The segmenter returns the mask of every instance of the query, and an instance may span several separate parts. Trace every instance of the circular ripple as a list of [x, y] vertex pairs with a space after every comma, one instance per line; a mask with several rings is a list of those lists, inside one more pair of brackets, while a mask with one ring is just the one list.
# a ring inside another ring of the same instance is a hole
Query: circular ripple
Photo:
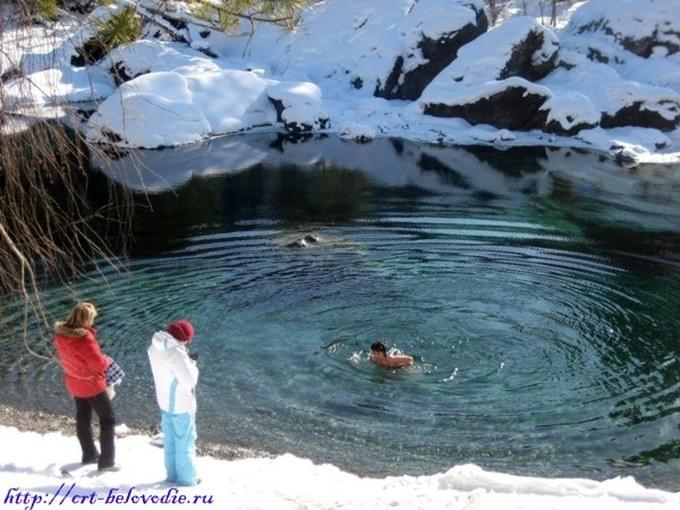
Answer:
[[[562, 231], [533, 211], [457, 207], [426, 202], [404, 214], [394, 210], [342, 227], [319, 227], [321, 243], [307, 249], [288, 248], [286, 242], [297, 234], [275, 224], [241, 226], [238, 230], [196, 236], [165, 256], [132, 260], [124, 273], [106, 272], [106, 283], [99, 278], [76, 284], [71, 291], [55, 288], [46, 293], [45, 306], [57, 316], [66, 312], [74, 296], [95, 301], [102, 312], [97, 324], [102, 345], [129, 373], [118, 402], [122, 414], [132, 420], [155, 422], [152, 387], [144, 351], [152, 333], [177, 317], [187, 317], [196, 324], [197, 340], [191, 347], [200, 353], [199, 419], [203, 437], [279, 452], [290, 451], [365, 473], [431, 472], [462, 462], [476, 462], [492, 468], [545, 475], [575, 475], [625, 472], [625, 466], [642, 466], [660, 447], [665, 453], [677, 440], [677, 421], [680, 411], [680, 365], [677, 360], [680, 271], [672, 265], [602, 252], [572, 231]], [[12, 349], [0, 364], [1, 375], [14, 399], [34, 398], [43, 388], [61, 385], [58, 368], [27, 356], [14, 340], [21, 312], [19, 303], [4, 303], [2, 347]], [[416, 357], [414, 368], [387, 372], [368, 361], [368, 345], [377, 339]], [[34, 340], [36, 349], [44, 348], [44, 340]], [[654, 274], [659, 263], [665, 271]]]

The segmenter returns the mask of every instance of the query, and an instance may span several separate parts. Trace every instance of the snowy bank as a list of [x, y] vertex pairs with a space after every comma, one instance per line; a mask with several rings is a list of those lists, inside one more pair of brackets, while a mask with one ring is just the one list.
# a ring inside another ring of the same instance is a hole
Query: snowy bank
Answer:
[[[81, 122], [90, 142], [127, 147], [156, 148], [193, 143], [219, 135], [257, 130], [332, 133], [364, 141], [385, 136], [449, 144], [540, 145], [584, 147], [638, 161], [680, 161], [680, 10], [673, 7], [678, 0], [624, 0], [615, 6], [607, 0], [590, 0], [560, 11], [560, 29], [547, 28], [531, 16], [512, 17], [490, 29], [482, 0], [329, 0], [312, 4], [302, 12], [300, 27], [291, 33], [264, 23], [250, 36], [230, 36], [194, 23], [186, 3], [172, 2], [162, 9], [150, 0], [119, 0], [110, 7], [96, 9], [79, 24], [70, 24], [77, 36], [69, 37], [64, 29], [52, 49], [41, 28], [35, 30], [35, 45], [12, 49], [12, 62], [0, 62], [7, 70], [3, 107], [10, 109], [33, 101], [37, 103], [101, 100], [95, 113]], [[116, 48], [93, 65], [84, 65], [83, 45], [101, 18], [114, 15], [121, 6], [133, 3], [143, 15], [144, 39]], [[10, 47], [19, 37], [10, 33], [0, 36]], [[42, 54], [51, 56], [51, 65], [39, 59]]]
[[[385, 509], [392, 508], [481, 510], [507, 508], [530, 510], [655, 510], [678, 509], [680, 495], [642, 487], [631, 478], [618, 478], [601, 482], [583, 479], [554, 479], [523, 477], [485, 471], [474, 465], [456, 466], [444, 473], [420, 477], [402, 476], [376, 479], [359, 477], [329, 465], [317, 465], [289, 454], [274, 458], [225, 461], [201, 456], [196, 463], [202, 482], [198, 487], [174, 490], [164, 482], [163, 450], [152, 445], [148, 437], [132, 436], [117, 440], [117, 457], [123, 468], [120, 472], [95, 475], [96, 470], [88, 468], [71, 478], [62, 476], [60, 466], [76, 460], [79, 452], [77, 440], [57, 433], [41, 434], [0, 426], [0, 441], [3, 445], [3, 456], [0, 466], [2, 484], [0, 496], [6, 508], [42, 508], [51, 503], [64, 508], [77, 508], [80, 501], [87, 501], [87, 508], [108, 508], [116, 501], [116, 508], [139, 508], [143, 498], [167, 498], [166, 508], [209, 505], [216, 508], [255, 509]], [[180, 504], [177, 500], [183, 494], [189, 503]]]

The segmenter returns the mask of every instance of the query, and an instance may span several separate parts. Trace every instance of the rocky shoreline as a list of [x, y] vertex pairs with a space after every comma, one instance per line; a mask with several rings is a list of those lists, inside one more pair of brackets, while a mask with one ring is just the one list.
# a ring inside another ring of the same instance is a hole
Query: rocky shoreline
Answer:
[[[300, 29], [289, 32], [265, 24], [249, 39], [206, 28], [193, 14], [191, 2], [169, 2], [161, 9], [149, 0], [117, 0], [83, 15], [64, 13], [56, 43], [32, 27], [35, 47], [21, 49], [17, 37], [0, 36], [0, 46], [12, 47], [17, 54], [0, 66], [4, 89], [3, 107], [19, 116], [49, 106], [89, 103], [96, 108], [74, 116], [88, 142], [106, 147], [157, 149], [197, 143], [219, 136], [266, 130], [295, 137], [335, 134], [365, 143], [382, 136], [449, 145], [470, 144], [577, 147], [608, 153], [625, 160], [655, 163], [680, 161], [680, 20], [672, 0], [589, 0], [570, 7], [561, 28], [546, 26], [534, 16], [513, 16], [491, 27], [482, 0], [332, 1], [315, 3], [300, 11]], [[131, 17], [143, 27], [141, 37], [103, 53], [96, 45], [101, 24]]]
[[[59, 432], [65, 436], [75, 436], [75, 416], [70, 416], [39, 411], [18, 409], [8, 405], [0, 404], [0, 426], [13, 427], [21, 431], [29, 431], [43, 434]], [[202, 456], [208, 456], [220, 459], [229, 460], [252, 458], [270, 458], [274, 456], [264, 452], [218, 443], [204, 442], [199, 439], [197, 446], [198, 454]], [[139, 435], [151, 437], [159, 433], [159, 427], [155, 426], [140, 427], [136, 426], [129, 426], [125, 435]]]

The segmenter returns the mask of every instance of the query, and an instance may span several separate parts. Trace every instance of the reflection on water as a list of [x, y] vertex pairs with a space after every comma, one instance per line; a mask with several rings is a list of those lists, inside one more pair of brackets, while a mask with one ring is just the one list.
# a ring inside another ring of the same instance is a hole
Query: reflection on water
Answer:
[[[202, 437], [280, 453], [288, 451], [364, 474], [431, 473], [465, 461], [512, 473], [603, 478], [630, 474], [647, 484], [677, 490], [680, 401], [680, 318], [680, 168], [622, 168], [596, 155], [568, 150], [532, 149], [447, 148], [383, 139], [360, 145], [329, 137], [298, 144], [267, 135], [220, 139], [200, 146], [130, 154], [102, 169], [109, 178], [137, 189], [146, 187], [155, 193], [140, 199], [135, 226], [136, 241], [127, 272], [75, 284], [75, 293], [100, 305], [99, 332], [106, 350], [124, 366], [128, 375], [118, 401], [121, 416], [132, 422], [155, 423], [153, 392], [144, 349], [154, 330], [179, 315], [196, 323], [201, 364], [199, 425]], [[17, 304], [4, 303], [0, 343], [7, 354], [0, 364], [3, 400], [69, 411], [57, 368], [28, 358], [14, 340], [20, 314]], [[415, 367], [404, 371], [383, 370], [368, 362], [368, 345], [377, 338], [416, 357]], [[44, 299], [57, 316], [66, 310], [72, 296], [63, 289], [51, 288]], [[319, 238], [303, 249], [290, 244], [307, 233]]]

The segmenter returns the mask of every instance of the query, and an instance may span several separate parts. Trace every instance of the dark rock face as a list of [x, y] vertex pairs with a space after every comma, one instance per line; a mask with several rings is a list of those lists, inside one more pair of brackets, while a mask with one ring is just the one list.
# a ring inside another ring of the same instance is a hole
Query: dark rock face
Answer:
[[102, 42], [102, 41], [95, 37], [87, 41], [81, 46], [76, 49], [77, 55], [73, 55], [71, 58], [71, 65], [75, 67], [83, 67], [87, 65], [91, 65], [101, 60], [106, 55], [108, 51], [106, 47]]
[[513, 47], [512, 54], [505, 67], [502, 71], [498, 79], [503, 79], [514, 76], [518, 76], [526, 79], [530, 81], [534, 81], [542, 79], [555, 69], [558, 59], [559, 52], [555, 51], [548, 60], [540, 64], [533, 63], [533, 55], [543, 47], [545, 40], [544, 32], [532, 31], [526, 37]]
[[477, 10], [475, 24], [467, 24], [459, 30], [446, 33], [440, 38], [436, 40], [423, 36], [417, 47], [428, 62], [404, 73], [403, 69], [405, 60], [403, 56], [398, 57], [383, 87], [378, 86], [375, 92], [376, 96], [388, 99], [403, 99], [414, 100], [418, 98], [424, 89], [432, 80], [438, 74], [455, 59], [460, 48], [488, 30], [488, 20], [483, 10]]
[[282, 100], [268, 96], [269, 100], [275, 108], [277, 116], [277, 122], [281, 123], [286, 131], [293, 134], [299, 134], [308, 133], [315, 129], [328, 129], [330, 126], [330, 119], [326, 117], [319, 118], [315, 120], [314, 125], [310, 125], [305, 123], [291, 122], [287, 122], [283, 117], [283, 113], [286, 108]]
[[642, 108], [642, 102], [636, 102], [619, 110], [614, 115], [606, 113], [602, 115], [601, 126], [604, 128], [608, 128], [628, 126], [634, 126], [651, 128], [655, 128], [664, 131], [672, 131], [680, 126], [680, 104], [668, 101], [664, 104], [670, 105], [672, 109], [676, 112], [676, 117], [672, 120], [667, 119], [656, 112]]
[[22, 71], [17, 67], [11, 67], [3, 73], [0, 77], [0, 84], [9, 82], [15, 79], [19, 79], [22, 75]]
[[585, 129], [591, 129], [596, 127], [599, 125], [597, 124], [579, 123], [566, 130], [559, 122], [552, 120], [546, 123], [548, 112], [544, 111], [538, 112], [544, 116], [544, 124], [543, 131], [561, 136], [572, 136]]
[[[649, 58], [656, 47], [664, 47], [669, 55], [680, 52], [680, 45], [674, 42], [680, 39], [680, 32], [677, 27], [674, 27], [670, 21], [660, 24], [656, 24], [652, 32], [638, 35], [629, 33], [626, 34], [615, 31], [610, 25], [609, 21], [605, 18], [599, 18], [580, 23], [580, 25], [568, 27], [574, 32], [578, 34], [591, 33], [601, 33], [612, 38], [625, 49], [643, 58]], [[642, 21], [645, 17], [646, 12], [639, 12], [640, 19], [634, 21]], [[634, 22], [630, 26], [635, 27]]]
[[63, 7], [71, 12], [75, 12], [81, 14], [87, 14], [91, 12], [99, 4], [94, 0], [64, 0], [63, 3]]
[[[653, 36], [637, 39], [630, 37], [626, 37], [621, 40], [621, 45], [627, 50], [642, 57], [647, 58], [651, 56], [655, 47], [665, 47], [669, 55], [676, 53], [680, 51], [680, 45], [679, 45], [667, 40], [662, 41]], [[666, 33], [680, 39], [680, 32], [675, 32], [670, 31]]]
[[130, 73], [123, 62], [117, 62], [113, 64], [109, 71], [115, 80], [117, 87], [124, 83], [133, 79], [140, 75], [134, 75], [134, 73]]
[[471, 124], [489, 124], [501, 128], [517, 130], [544, 129], [546, 113], [539, 110], [549, 97], [535, 92], [530, 92], [524, 87], [517, 85], [512, 85], [491, 95], [469, 103], [452, 105], [442, 104], [427, 104], [424, 109], [425, 114], [441, 117], [461, 117]]
[[282, 114], [285, 109], [285, 106], [282, 100], [278, 99], [275, 99], [268, 96], [269, 101], [271, 102], [274, 107], [276, 111], [277, 117], [277, 122], [283, 123]]

